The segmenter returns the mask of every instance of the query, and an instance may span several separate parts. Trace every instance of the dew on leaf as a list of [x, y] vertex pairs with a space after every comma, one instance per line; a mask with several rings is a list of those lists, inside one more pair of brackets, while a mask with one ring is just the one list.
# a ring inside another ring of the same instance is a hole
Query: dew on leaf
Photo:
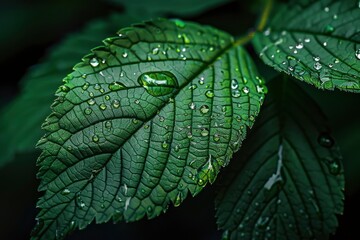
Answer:
[[99, 137], [97, 135], [93, 135], [92, 140], [92, 141], [96, 143], [97, 142], [99, 141]]
[[327, 133], [321, 133], [318, 138], [317, 140], [320, 145], [324, 147], [329, 148], [333, 147], [334, 143], [335, 143], [333, 138]]
[[333, 31], [334, 33], [335, 28], [331, 25], [329, 24], [324, 27], [324, 32], [328, 34], [332, 33]]
[[355, 51], [355, 55], [358, 60], [360, 60], [360, 48]]
[[90, 99], [86, 102], [90, 105], [94, 105], [96, 103], [94, 99]]
[[236, 89], [232, 91], [232, 96], [235, 98], [237, 98], [241, 96], [240, 91], [237, 89]]
[[314, 65], [314, 69], [316, 70], [320, 70], [322, 68], [322, 64], [318, 62], [317, 61]]
[[236, 79], [232, 79], [231, 84], [231, 88], [233, 89], [237, 89], [239, 86], [238, 81]]
[[194, 102], [192, 102], [188, 105], [191, 110], [195, 110], [196, 108], [196, 106]]
[[172, 92], [173, 92], [174, 88], [177, 88], [178, 86], [177, 78], [170, 72], [146, 72], [148, 73], [141, 74], [138, 79], [139, 84], [144, 87], [149, 94], [153, 96], [161, 96], [166, 95]]
[[203, 115], [204, 114], [208, 113], [210, 109], [208, 105], [203, 105], [200, 107], [200, 111]]
[[115, 82], [117, 81], [110, 83], [108, 86], [109, 90], [114, 91], [115, 91], [126, 88], [126, 86], [119, 82]]
[[209, 134], [209, 130], [206, 128], [202, 128], [200, 133], [202, 137], [203, 136], [208, 136]]
[[71, 193], [72, 192], [68, 189], [66, 188], [60, 193], [63, 195], [67, 195]]
[[115, 99], [115, 100], [112, 101], [112, 106], [115, 108], [119, 108], [120, 106], [120, 101]]
[[245, 86], [245, 87], [242, 88], [242, 93], [243, 91], [246, 95], [247, 94], [251, 91], [250, 90], [249, 88]]
[[100, 110], [106, 110], [107, 106], [103, 103], [99, 105]]
[[205, 95], [209, 98], [213, 98], [214, 96], [214, 92], [211, 90], [207, 90], [205, 93]]
[[91, 108], [86, 108], [84, 111], [84, 112], [86, 115], [90, 115], [92, 112]]
[[97, 67], [99, 64], [99, 62], [97, 58], [92, 58], [89, 63], [91, 63], [89, 64], [93, 67]]

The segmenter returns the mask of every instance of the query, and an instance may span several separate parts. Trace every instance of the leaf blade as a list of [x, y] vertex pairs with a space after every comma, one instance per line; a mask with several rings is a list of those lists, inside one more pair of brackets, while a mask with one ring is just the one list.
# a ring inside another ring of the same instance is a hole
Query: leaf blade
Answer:
[[262, 33], [257, 33], [253, 39], [253, 43], [257, 51], [265, 63], [280, 71], [313, 85], [318, 88], [332, 90], [336, 88], [345, 91], [356, 92], [360, 92], [360, 81], [359, 77], [360, 69], [360, 40], [357, 27], [360, 20], [357, 16], [359, 16], [360, 10], [354, 1], [336, 1], [328, 0], [320, 2], [309, 1], [303, 4], [295, 2], [286, 6], [276, 12], [267, 30]]
[[335, 231], [337, 224], [336, 214], [342, 213], [343, 205], [344, 176], [338, 149], [329, 135], [328, 130], [324, 123], [324, 117], [311, 99], [298, 88], [295, 84], [287, 81], [285, 90], [281, 90], [281, 82], [277, 85], [273, 81], [270, 89], [274, 91], [267, 97], [262, 114], [239, 155], [244, 159], [231, 166], [231, 171], [225, 173], [224, 183], [216, 200], [218, 225], [227, 235], [228, 239], [251, 239], [255, 237], [274, 239], [298, 239], [307, 238], [325, 239], [331, 233]]
[[[38, 176], [42, 179], [39, 190], [46, 192], [37, 205], [42, 209], [37, 218], [45, 223], [36, 234], [34, 238], [53, 238], [56, 233], [66, 235], [74, 228], [84, 229], [94, 218], [98, 223], [107, 222], [112, 218], [116, 221], [135, 221], [144, 217], [153, 218], [165, 211], [171, 202], [177, 207], [186, 197], [189, 191], [194, 196], [209, 182], [213, 183], [221, 166], [226, 166], [233, 152], [239, 148], [247, 128], [252, 126], [264, 96], [265, 89], [248, 54], [242, 47], [232, 47], [233, 41], [230, 35], [210, 27], [205, 27], [192, 23], [179, 23], [179, 21], [155, 20], [121, 30], [118, 37], [104, 40], [105, 46], [95, 48], [92, 53], [84, 57], [82, 63], [77, 64], [64, 85], [60, 87], [57, 93], [59, 97], [52, 106], [53, 112], [42, 126], [49, 132], [38, 144], [43, 151], [38, 161], [40, 168]], [[239, 119], [233, 119], [234, 112]]]

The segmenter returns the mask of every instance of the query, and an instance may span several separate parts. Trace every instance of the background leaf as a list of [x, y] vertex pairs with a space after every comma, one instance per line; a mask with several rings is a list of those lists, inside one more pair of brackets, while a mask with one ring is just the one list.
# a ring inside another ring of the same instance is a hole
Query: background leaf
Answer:
[[75, 71], [67, 76], [57, 92], [58, 97], [52, 106], [53, 111], [42, 126], [48, 133], [38, 144], [43, 151], [38, 161], [40, 168], [38, 176], [42, 179], [39, 190], [46, 192], [37, 205], [41, 208], [38, 224], [33, 233], [34, 238], [51, 239], [56, 236], [61, 238], [76, 228], [84, 229], [95, 218], [97, 223], [108, 222], [112, 217], [114, 221], [136, 221], [146, 216], [153, 218], [165, 211], [171, 201], [177, 207], [186, 197], [189, 191], [195, 196], [208, 182], [213, 183], [221, 166], [227, 165], [234, 151], [238, 150], [248, 127], [252, 126], [266, 91], [263, 80], [258, 76], [251, 60], [242, 47], [234, 47], [232, 36], [213, 28], [180, 21], [159, 20], [135, 25], [121, 30], [116, 37], [106, 38], [105, 46], [97, 47], [78, 64], [74, 67]]
[[146, 4], [149, 2], [145, 0], [130, 1], [124, 0], [107, 0], [110, 2], [123, 6], [127, 12], [137, 15], [141, 16], [152, 17], [162, 16], [166, 14], [175, 14], [179, 16], [189, 16], [198, 14], [210, 9], [217, 7], [220, 5], [225, 4], [232, 0], [184, 0], [180, 1], [176, 0], [155, 0], [151, 1], [151, 4]]
[[324, 1], [294, 1], [290, 4], [286, 5], [279, 9], [274, 9], [274, 14], [268, 28], [262, 33], [257, 33], [253, 40], [256, 49], [265, 63], [296, 78], [311, 84], [321, 89], [332, 89], [336, 88], [347, 91], [354, 92], [360, 92], [360, 34], [360, 9], [357, 1], [347, 0], [326, 0]]
[[325, 119], [315, 103], [292, 81], [283, 81], [279, 78], [270, 83], [269, 87], [270, 91], [259, 118], [256, 124], [237, 157], [238, 159], [221, 175], [223, 184], [216, 201], [218, 224], [220, 228], [225, 230], [224, 236], [230, 239], [326, 239], [329, 233], [334, 233], [337, 226], [336, 214], [343, 213], [343, 203], [344, 175], [339, 151], [325, 124]]
[[97, 20], [90, 23], [82, 32], [68, 36], [65, 40], [51, 50], [48, 56], [44, 59], [42, 63], [35, 66], [22, 78], [22, 93], [12, 103], [1, 109], [0, 118], [0, 145], [2, 149], [0, 160], [0, 167], [12, 159], [17, 152], [29, 152], [34, 151], [36, 141], [45, 133], [40, 128], [42, 122], [51, 111], [49, 107], [53, 100], [54, 93], [61, 82], [61, 80], [84, 55], [92, 48], [98, 45], [100, 41], [118, 30], [134, 21], [134, 18], [128, 15], [114, 14], [105, 20]]

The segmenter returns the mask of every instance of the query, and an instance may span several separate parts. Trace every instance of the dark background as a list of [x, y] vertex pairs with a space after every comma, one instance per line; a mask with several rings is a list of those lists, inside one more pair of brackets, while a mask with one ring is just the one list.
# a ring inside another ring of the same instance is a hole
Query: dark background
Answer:
[[[1, 75], [0, 96], [0, 108], [11, 101], [20, 91], [19, 83], [21, 78], [31, 66], [39, 62], [51, 47], [68, 34], [79, 30], [89, 21], [96, 18], [108, 16], [113, 11], [123, 11], [123, 7], [108, 4], [104, 1], [56, 0], [49, 1], [41, 0], [7, 0], [0, 2], [0, 71]], [[214, 216], [213, 187], [208, 187], [194, 199], [190, 197], [178, 208], [170, 207], [168, 213], [150, 221], [144, 220], [129, 224], [122, 223], [115, 225], [110, 223], [98, 225], [92, 224], [84, 231], [76, 231], [69, 239], [205, 239], [220, 239], [221, 233], [217, 229]], [[357, 206], [360, 198], [360, 156], [359, 152], [360, 114], [358, 108], [360, 101], [359, 95], [344, 93], [338, 91], [332, 92], [319, 91], [308, 85], [303, 84], [321, 105], [329, 117], [330, 124], [334, 126], [334, 135], [343, 151], [346, 176], [346, 194], [344, 215], [339, 217], [340, 225], [336, 234], [332, 239], [354, 239], [357, 235], [356, 222], [352, 219], [357, 219], [360, 214]], [[37, 169], [35, 163], [38, 152], [18, 154], [15, 160], [0, 169], [0, 239], [28, 239], [30, 231], [34, 225], [37, 212], [35, 208], [37, 199], [39, 195], [36, 190], [39, 181], [35, 178]], [[215, 26], [236, 35], [251, 29], [256, 21], [256, 11], [248, 11], [255, 6], [248, 6], [240, 0], [228, 3], [214, 9], [210, 9], [199, 15], [181, 18]], [[167, 17], [178, 17], [168, 13]], [[355, 125], [359, 131], [352, 131]]]

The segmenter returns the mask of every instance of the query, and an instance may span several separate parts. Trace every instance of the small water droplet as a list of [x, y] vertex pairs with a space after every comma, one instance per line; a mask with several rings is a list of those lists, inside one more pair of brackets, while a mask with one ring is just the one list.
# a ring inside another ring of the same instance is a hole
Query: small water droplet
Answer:
[[318, 56], [314, 57], [313, 58], [315, 62], [316, 60], [316, 62], [320, 61], [320, 57]]
[[333, 138], [327, 133], [321, 133], [318, 138], [318, 143], [322, 146], [328, 148], [329, 148], [333, 147], [334, 143], [335, 143]]
[[200, 112], [204, 114], [208, 113], [210, 109], [209, 106], [205, 105], [202, 105], [200, 108]]
[[213, 98], [214, 96], [214, 92], [211, 90], [207, 90], [205, 93], [205, 95], [209, 98]]
[[133, 101], [135, 102], [134, 103], [138, 105], [140, 102], [141, 101], [137, 99]]
[[177, 19], [175, 19], [173, 20], [176, 26], [180, 28], [184, 28], [186, 26], [185, 22], [182, 22], [184, 21]]
[[154, 55], [157, 55], [159, 52], [159, 48], [155, 47], [157, 48], [153, 48], [152, 51], [153, 56]]
[[91, 63], [89, 64], [93, 67], [97, 67], [99, 64], [99, 62], [97, 58], [92, 58], [89, 63]]
[[302, 49], [304, 45], [303, 44], [301, 41], [300, 43], [298, 43], [295, 47], [298, 49]]
[[328, 34], [332, 33], [333, 31], [334, 33], [335, 28], [331, 25], [329, 24], [324, 27], [324, 32]]
[[355, 51], [355, 55], [358, 60], [360, 60], [360, 48]]
[[99, 137], [95, 134], [95, 136], [94, 134], [92, 138], [93, 142], [95, 142], [95, 143], [99, 141]]
[[114, 91], [115, 91], [126, 88], [126, 86], [119, 82], [113, 82], [108, 85], [109, 90]]
[[191, 110], [195, 110], [196, 108], [196, 106], [194, 102], [192, 102], [188, 105]]
[[90, 99], [87, 101], [89, 105], [94, 105], [96, 103], [94, 99]]
[[304, 41], [305, 43], [309, 43], [311, 41], [310, 38], [305, 38]]
[[199, 84], [202, 85], [204, 84], [204, 77], [200, 77]]
[[125, 51], [122, 55], [123, 58], [127, 58], [128, 57], [128, 53], [126, 52]]
[[217, 142], [220, 140], [220, 135], [218, 134], [214, 134], [213, 139], [216, 143]]
[[206, 128], [202, 128], [200, 134], [201, 132], [201, 136], [208, 136], [209, 134], [209, 130]]
[[133, 121], [132, 122], [133, 124], [137, 124], [138, 122], [139, 121], [135, 118], [131, 120]]
[[231, 88], [234, 89], [238, 89], [239, 85], [237, 80], [236, 79], [232, 79], [231, 84]]
[[109, 129], [113, 126], [112, 125], [111, 121], [106, 121], [105, 123], [105, 127], [108, 129]]
[[321, 63], [317, 62], [314, 64], [314, 69], [319, 70], [323, 67], [322, 66]]
[[334, 63], [337, 64], [341, 61], [340, 60], [336, 58], [335, 60], [334, 58]]
[[165, 140], [161, 145], [163, 149], [168, 149], [169, 145]]
[[112, 101], [112, 106], [115, 108], [119, 108], [120, 107], [120, 103], [118, 99], [117, 101], [116, 99]]
[[232, 96], [235, 98], [237, 98], [241, 96], [241, 94], [239, 90], [237, 89], [236, 89], [232, 91]]
[[86, 115], [90, 115], [92, 112], [91, 108], [86, 108], [84, 111], [84, 112]]
[[60, 193], [63, 195], [67, 195], [71, 193], [72, 192], [68, 189], [66, 188]]
[[242, 88], [242, 91], [246, 94], [247, 94], [251, 91], [250, 90], [249, 88], [245, 86], [245, 87]]
[[323, 42], [323, 46], [326, 47], [327, 46], [327, 42]]
[[269, 36], [271, 32], [271, 30], [272, 29], [268, 28], [264, 31], [264, 35], [267, 36]]
[[329, 12], [330, 8], [329, 10], [329, 7], [325, 7], [324, 10], [325, 12]]
[[103, 103], [99, 105], [99, 107], [101, 110], [105, 110], [107, 108], [106, 104]]

